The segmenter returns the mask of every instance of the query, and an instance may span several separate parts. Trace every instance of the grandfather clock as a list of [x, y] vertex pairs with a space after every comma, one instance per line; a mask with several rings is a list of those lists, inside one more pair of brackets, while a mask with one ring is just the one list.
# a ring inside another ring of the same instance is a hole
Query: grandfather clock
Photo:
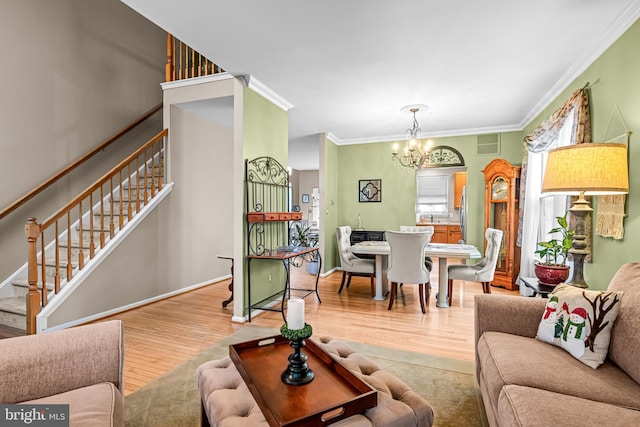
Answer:
[[485, 182], [485, 229], [490, 228], [498, 229], [503, 231], [503, 239], [498, 258], [494, 278], [493, 285], [503, 287], [509, 290], [517, 290], [518, 286], [515, 282], [519, 273], [520, 261], [520, 248], [516, 246], [516, 241], [518, 226], [520, 172], [520, 166], [515, 166], [503, 159], [494, 159], [483, 170]]

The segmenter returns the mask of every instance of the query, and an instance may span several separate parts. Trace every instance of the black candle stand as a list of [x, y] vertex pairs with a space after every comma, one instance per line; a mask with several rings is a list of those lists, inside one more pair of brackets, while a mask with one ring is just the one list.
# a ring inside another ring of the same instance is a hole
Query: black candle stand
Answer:
[[308, 368], [307, 359], [307, 355], [301, 352], [301, 349], [306, 346], [305, 339], [312, 335], [312, 330], [311, 326], [305, 323], [304, 328], [299, 330], [290, 330], [285, 323], [281, 328], [280, 331], [283, 336], [290, 340], [290, 346], [295, 350], [288, 358], [289, 364], [287, 368], [281, 375], [281, 380], [285, 383], [291, 385], [302, 385], [307, 384], [313, 380], [314, 374], [312, 370]]

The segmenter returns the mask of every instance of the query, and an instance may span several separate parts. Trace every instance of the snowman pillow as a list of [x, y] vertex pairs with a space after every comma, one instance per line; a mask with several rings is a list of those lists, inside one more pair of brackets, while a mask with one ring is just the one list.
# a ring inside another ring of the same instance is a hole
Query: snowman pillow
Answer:
[[607, 355], [610, 339], [611, 329], [618, 313], [622, 292], [596, 291], [583, 289], [560, 283], [549, 296], [537, 333], [537, 339], [563, 348], [581, 362], [595, 369], [603, 362]]

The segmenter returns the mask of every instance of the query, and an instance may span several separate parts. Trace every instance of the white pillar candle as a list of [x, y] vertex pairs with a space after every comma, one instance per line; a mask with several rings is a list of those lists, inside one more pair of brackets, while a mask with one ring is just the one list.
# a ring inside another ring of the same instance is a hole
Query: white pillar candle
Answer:
[[304, 317], [304, 300], [299, 298], [292, 298], [288, 300], [287, 317], [287, 325], [288, 329], [293, 330], [299, 330], [303, 329], [305, 324]]

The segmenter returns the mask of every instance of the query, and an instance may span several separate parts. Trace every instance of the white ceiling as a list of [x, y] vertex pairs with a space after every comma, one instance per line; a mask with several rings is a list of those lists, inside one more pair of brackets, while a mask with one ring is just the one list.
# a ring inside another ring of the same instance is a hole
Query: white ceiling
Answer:
[[[409, 114], [399, 111], [404, 105], [417, 103], [430, 105], [428, 111], [417, 113], [423, 137], [429, 137], [520, 130], [618, 38], [640, 15], [640, 0], [540, 0], [532, 1], [496, 0], [403, 0], [385, 1], [357, 0], [327, 1], [297, 0], [121, 0], [234, 75], [251, 75], [293, 106], [289, 111], [290, 147], [295, 148], [297, 140], [303, 153], [314, 134], [327, 133], [338, 144], [402, 139], [411, 122]], [[317, 169], [317, 156], [294, 155], [301, 163], [289, 165], [298, 169]], [[312, 164], [305, 164], [304, 158], [316, 157]]]

